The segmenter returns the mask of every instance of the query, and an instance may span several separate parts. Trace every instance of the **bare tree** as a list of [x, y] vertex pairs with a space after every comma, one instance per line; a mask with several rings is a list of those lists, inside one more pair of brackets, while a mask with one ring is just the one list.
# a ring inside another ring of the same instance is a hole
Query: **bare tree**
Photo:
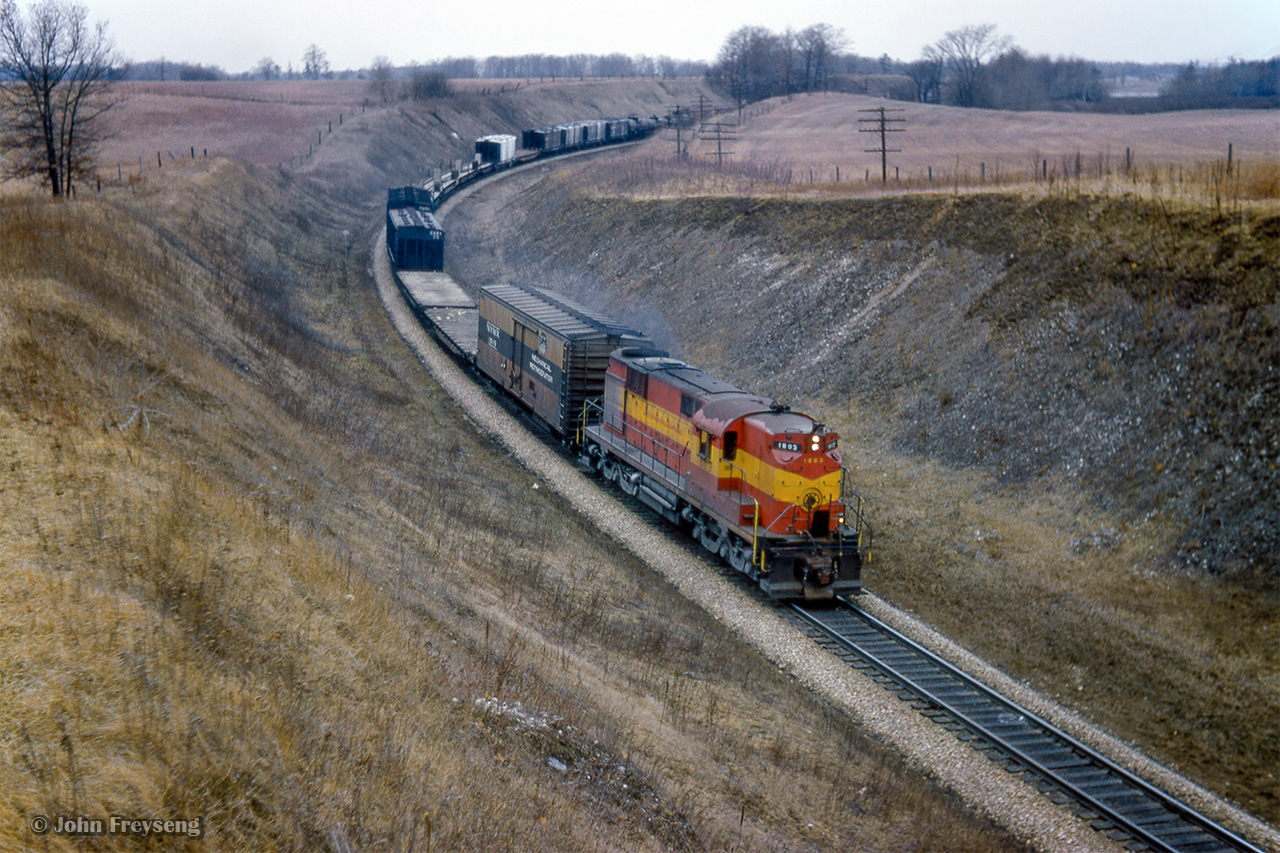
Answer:
[[394, 87], [392, 79], [394, 68], [389, 58], [383, 54], [375, 57], [370, 68], [368, 90], [370, 95], [386, 103], [392, 100], [394, 93]]
[[605, 77], [625, 77], [634, 76], [633, 60], [630, 56], [619, 53], [615, 53], [598, 57], [595, 66], [596, 76]]
[[777, 44], [779, 73], [781, 79], [784, 93], [789, 97], [796, 91], [797, 85], [795, 80], [797, 49], [797, 35], [793, 29], [789, 27], [778, 36]]
[[1012, 39], [1006, 36], [997, 36], [995, 24], [967, 26], [947, 32], [935, 47], [952, 71], [955, 103], [960, 106], [973, 106], [977, 104], [980, 93], [981, 75], [984, 64], [1012, 46]]
[[423, 101], [453, 96], [453, 90], [446, 75], [440, 71], [418, 66], [414, 66], [411, 71], [407, 88], [409, 96], [413, 101]]
[[819, 23], [802, 30], [796, 37], [797, 46], [804, 64], [805, 91], [813, 91], [826, 87], [833, 57], [848, 46], [849, 41], [842, 30], [829, 24]]
[[925, 46], [920, 59], [906, 66], [906, 72], [915, 85], [916, 91], [916, 100], [921, 103], [937, 103], [940, 99], [940, 87], [945, 60], [935, 46]]
[[303, 74], [307, 79], [317, 80], [327, 75], [329, 68], [329, 63], [325, 52], [313, 43], [306, 48], [303, 58]]
[[259, 77], [264, 80], [271, 80], [278, 79], [282, 73], [280, 66], [270, 57], [264, 57], [256, 65], [253, 72], [254, 76]]
[[740, 113], [746, 103], [772, 96], [778, 77], [778, 38], [765, 28], [757, 26], [744, 26], [729, 34], [719, 51], [716, 64], [708, 72], [708, 79], [715, 86], [730, 95], [736, 102]]
[[0, 65], [13, 82], [0, 88], [0, 100], [12, 117], [0, 140], [7, 154], [4, 172], [11, 177], [42, 176], [55, 197], [71, 194], [75, 180], [92, 172], [93, 149], [101, 137], [100, 118], [119, 101], [110, 90], [119, 61], [103, 21], [89, 26], [85, 7], [62, 0], [43, 0], [32, 5], [24, 17], [13, 0], [0, 0]]

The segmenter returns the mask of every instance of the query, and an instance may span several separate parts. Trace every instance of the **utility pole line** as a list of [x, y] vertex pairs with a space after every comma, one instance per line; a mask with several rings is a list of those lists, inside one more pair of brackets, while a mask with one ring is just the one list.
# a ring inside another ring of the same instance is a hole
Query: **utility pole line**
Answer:
[[714, 133], [716, 145], [717, 170], [722, 167], [724, 157], [731, 156], [733, 152], [723, 150], [723, 144], [725, 140], [733, 141], [737, 126], [718, 122], [712, 124], [703, 124], [699, 130], [704, 136], [709, 132]]
[[686, 121], [691, 123], [691, 110], [678, 104], [674, 106], [674, 111], [669, 110], [668, 116], [672, 118], [676, 129], [677, 153], [677, 159], [681, 159], [686, 153], [681, 132]]
[[886, 114], [906, 112], [901, 108], [892, 108], [878, 107], [859, 110], [860, 113], [874, 113], [874, 117], [858, 119], [860, 123], [873, 125], [869, 127], [858, 129], [862, 133], [880, 133], [880, 148], [863, 149], [868, 153], [881, 153], [882, 169], [882, 183], [887, 183], [887, 153], [900, 153], [902, 149], [888, 149], [886, 141], [888, 133], [898, 133], [905, 132], [905, 128], [889, 127], [893, 123], [905, 123], [906, 118], [891, 118]]

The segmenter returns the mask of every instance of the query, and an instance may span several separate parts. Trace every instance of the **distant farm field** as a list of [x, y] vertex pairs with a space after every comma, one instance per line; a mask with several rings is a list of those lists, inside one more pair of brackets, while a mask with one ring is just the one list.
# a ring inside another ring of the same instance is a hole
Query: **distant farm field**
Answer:
[[[720, 114], [721, 140], [712, 124], [704, 125], [687, 150], [693, 160], [711, 164], [719, 158], [728, 171], [767, 175], [784, 183], [880, 187], [881, 162], [876, 110], [884, 108], [889, 119], [887, 171], [897, 188], [1004, 185], [1032, 180], [1094, 179], [1166, 187], [1198, 181], [1201, 186], [1212, 183], [1211, 164], [1225, 164], [1229, 157], [1263, 187], [1242, 194], [1265, 198], [1280, 193], [1280, 118], [1275, 111], [1251, 110], [1192, 111], [1126, 116], [1077, 113], [1015, 112], [955, 108], [841, 94], [820, 94], [768, 101], [743, 110], [741, 126], [735, 111]], [[188, 166], [207, 157], [223, 155], [263, 165], [297, 166], [341, 124], [366, 111], [390, 106], [370, 96], [368, 81], [249, 81], [130, 83], [122, 87], [127, 99], [111, 114], [112, 130], [98, 157], [103, 177], [125, 177], [125, 173]], [[557, 88], [595, 85], [599, 82], [462, 80], [453, 83], [459, 94], [496, 94], [545, 88], [551, 101]], [[674, 152], [674, 134], [669, 131], [650, 144], [651, 153]], [[514, 131], [520, 128], [494, 127], [493, 132]]]
[[[338, 81], [280, 81], [144, 82], [121, 84], [122, 103], [108, 114], [108, 134], [98, 153], [99, 171], [104, 179], [124, 178], [141, 171], [147, 178], [158, 170], [190, 167], [218, 154], [265, 166], [299, 166], [328, 136], [354, 117], [378, 110], [394, 109], [404, 101], [385, 102], [372, 94], [368, 80]], [[594, 103], [599, 114], [627, 114], [628, 96], [661, 88], [673, 104], [689, 100], [689, 92], [699, 88], [698, 81], [637, 79], [633, 81], [567, 80], [451, 80], [454, 90], [463, 102], [474, 96], [484, 96], [500, 109], [501, 103], [535, 94], [532, 102], [547, 110], [548, 121], [576, 119], [579, 101]], [[521, 127], [498, 125], [482, 132], [518, 132]], [[469, 150], [470, 139], [458, 141]]]
[[118, 165], [156, 169], [160, 159], [167, 165], [196, 157], [223, 155], [265, 165], [287, 163], [289, 159], [307, 153], [307, 144], [323, 129], [364, 108], [366, 81], [272, 82], [222, 81], [218, 82], [168, 82], [128, 83], [119, 87], [125, 101], [109, 114], [111, 131], [98, 157], [104, 172], [115, 171]]
[[[885, 109], [888, 177], [918, 188], [932, 180], [935, 185], [999, 183], [1032, 179], [1136, 177], [1149, 183], [1152, 175], [1165, 184], [1188, 180], [1197, 167], [1228, 160], [1247, 169], [1280, 162], [1280, 115], [1276, 111], [1254, 110], [1189, 111], [1126, 116], [1061, 112], [1008, 112], [910, 103], [842, 94], [818, 94], [770, 101], [747, 108], [736, 131], [723, 130], [720, 147], [726, 164], [737, 170], [762, 171], [792, 183], [880, 183], [881, 163], [881, 146], [877, 109]], [[689, 151], [694, 159], [714, 162], [717, 156], [716, 130], [705, 128]]]

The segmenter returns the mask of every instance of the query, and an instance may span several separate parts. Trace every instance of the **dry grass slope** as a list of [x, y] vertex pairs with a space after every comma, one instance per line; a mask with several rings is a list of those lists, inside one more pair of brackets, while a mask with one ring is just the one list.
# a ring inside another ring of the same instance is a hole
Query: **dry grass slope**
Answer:
[[[389, 178], [385, 167], [353, 164], [348, 173], [373, 176], [363, 193], [301, 180], [220, 160], [204, 171], [76, 205], [19, 199], [0, 202], [0, 508], [7, 522], [0, 543], [0, 633], [1, 848], [80, 849], [77, 839], [30, 834], [31, 815], [204, 817], [204, 840], [93, 839], [103, 849], [295, 850], [332, 848], [461, 850], [938, 849], [1016, 849], [1020, 847], [787, 679], [609, 543], [475, 432], [404, 352], [367, 285], [361, 235]], [[387, 146], [380, 154], [408, 171], [413, 161]], [[425, 127], [426, 113], [405, 118], [407, 126]]]

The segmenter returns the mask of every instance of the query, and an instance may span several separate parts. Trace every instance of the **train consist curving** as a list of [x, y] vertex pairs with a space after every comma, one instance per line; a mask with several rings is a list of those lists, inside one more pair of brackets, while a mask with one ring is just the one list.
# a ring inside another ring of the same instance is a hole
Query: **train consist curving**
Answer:
[[421, 189], [413, 188], [416, 205], [433, 211], [447, 198], [462, 187], [500, 171], [540, 159], [602, 146], [640, 140], [673, 120], [652, 116], [646, 119], [633, 115], [624, 118], [584, 120], [524, 130], [520, 137], [509, 134], [492, 134], [475, 140], [474, 155], [470, 162], [457, 162], [452, 169], [441, 171], [428, 180]]
[[476, 140], [476, 158], [466, 175], [451, 175], [448, 184], [435, 180], [423, 188], [392, 189], [388, 194], [387, 249], [401, 294], [428, 331], [505, 396], [520, 405], [538, 426], [575, 451], [581, 463], [658, 513], [775, 598], [812, 600], [862, 592], [861, 569], [870, 548], [870, 530], [841, 460], [837, 433], [808, 416], [739, 388], [653, 348], [646, 336], [548, 289], [515, 283], [483, 287], [477, 305], [443, 270], [444, 231], [431, 213], [449, 193], [485, 174], [544, 155], [635, 138], [653, 127], [634, 118], [619, 120], [592, 120], [524, 131], [518, 151], [515, 136], [495, 135]]

